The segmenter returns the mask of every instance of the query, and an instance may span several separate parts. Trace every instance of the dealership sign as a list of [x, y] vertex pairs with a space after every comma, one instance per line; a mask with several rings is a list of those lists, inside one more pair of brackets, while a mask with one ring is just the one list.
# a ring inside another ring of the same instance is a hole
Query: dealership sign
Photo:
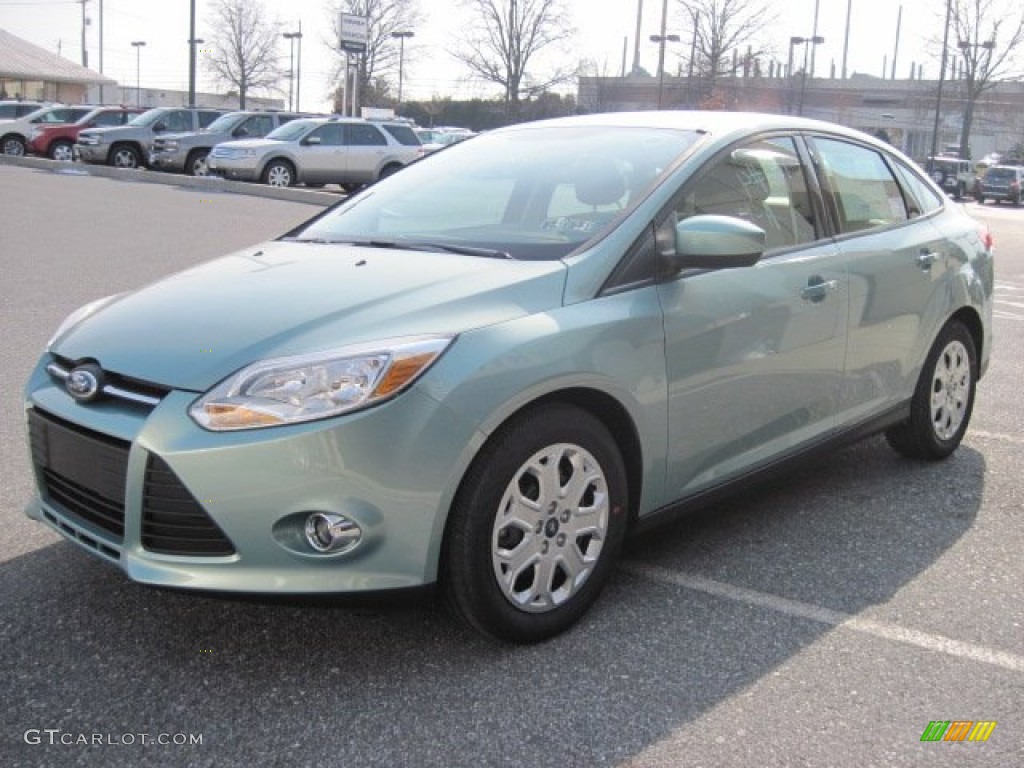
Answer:
[[365, 53], [367, 45], [368, 33], [368, 18], [354, 14], [340, 13], [340, 47], [344, 50], [357, 53]]

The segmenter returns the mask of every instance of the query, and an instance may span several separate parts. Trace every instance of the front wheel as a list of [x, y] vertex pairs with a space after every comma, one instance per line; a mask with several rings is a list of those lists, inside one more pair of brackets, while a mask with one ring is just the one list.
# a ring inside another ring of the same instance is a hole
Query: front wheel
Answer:
[[207, 160], [208, 150], [195, 150], [189, 154], [186, 163], [186, 170], [189, 175], [202, 177], [210, 175]]
[[937, 460], [949, 456], [959, 445], [968, 426], [972, 411], [978, 374], [977, 350], [973, 338], [964, 325], [957, 321], [952, 321], [943, 328], [927, 357], [912, 399], [910, 418], [904, 423], [891, 428], [886, 433], [887, 440], [897, 452], [914, 459]]
[[276, 187], [291, 187], [295, 182], [295, 173], [291, 164], [283, 160], [274, 160], [267, 165], [263, 173], [263, 180], [265, 184]]
[[523, 413], [499, 431], [485, 446], [464, 479], [451, 511], [442, 560], [442, 580], [448, 604], [456, 615], [476, 630], [498, 640], [525, 643], [540, 642], [565, 630], [578, 620], [596, 599], [611, 572], [627, 527], [627, 479], [619, 449], [606, 427], [586, 411], [569, 405], [551, 404]]
[[73, 160], [72, 142], [64, 140], [58, 140], [53, 142], [49, 149], [49, 155], [52, 160], [61, 161], [69, 162]]
[[137, 149], [130, 145], [123, 144], [113, 146], [110, 153], [109, 164], [115, 167], [120, 168], [134, 169], [139, 167], [141, 163], [141, 158]]

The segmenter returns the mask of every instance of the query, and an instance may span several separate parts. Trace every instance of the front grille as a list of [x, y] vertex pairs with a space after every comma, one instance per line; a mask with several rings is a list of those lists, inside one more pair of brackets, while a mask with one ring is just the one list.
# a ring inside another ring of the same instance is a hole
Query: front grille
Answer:
[[[104, 381], [103, 392], [105, 396], [114, 398], [130, 403], [152, 409], [170, 392], [169, 388], [109, 371], [104, 371]], [[78, 363], [72, 360], [55, 355], [52, 362], [47, 366], [48, 373], [62, 385]]]
[[33, 408], [28, 413], [29, 436], [33, 461], [43, 486], [46, 499], [74, 517], [111, 534], [121, 543], [124, 533], [125, 505], [125, 486], [130, 443], [89, 430]]
[[233, 554], [235, 550], [230, 541], [183, 484], [167, 463], [159, 456], [151, 455], [146, 466], [142, 519], [142, 543], [144, 548], [155, 553], [200, 556], [220, 556]]

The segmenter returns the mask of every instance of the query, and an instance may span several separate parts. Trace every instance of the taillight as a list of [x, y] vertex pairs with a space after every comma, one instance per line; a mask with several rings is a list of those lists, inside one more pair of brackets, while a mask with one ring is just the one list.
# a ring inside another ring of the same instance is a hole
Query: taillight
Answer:
[[977, 231], [987, 251], [991, 251], [994, 245], [994, 238], [990, 231], [986, 227], [982, 227]]

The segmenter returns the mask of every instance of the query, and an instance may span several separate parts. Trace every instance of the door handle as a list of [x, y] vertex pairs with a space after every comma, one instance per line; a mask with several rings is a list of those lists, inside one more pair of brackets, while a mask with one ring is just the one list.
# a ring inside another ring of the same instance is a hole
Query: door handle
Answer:
[[828, 294], [838, 290], [839, 284], [838, 279], [825, 280], [821, 275], [814, 275], [809, 278], [806, 286], [801, 289], [800, 295], [803, 300], [818, 303], [824, 301]]
[[920, 268], [924, 270], [930, 270], [931, 266], [939, 259], [939, 254], [926, 248], [922, 248], [917, 257], [917, 263]]

